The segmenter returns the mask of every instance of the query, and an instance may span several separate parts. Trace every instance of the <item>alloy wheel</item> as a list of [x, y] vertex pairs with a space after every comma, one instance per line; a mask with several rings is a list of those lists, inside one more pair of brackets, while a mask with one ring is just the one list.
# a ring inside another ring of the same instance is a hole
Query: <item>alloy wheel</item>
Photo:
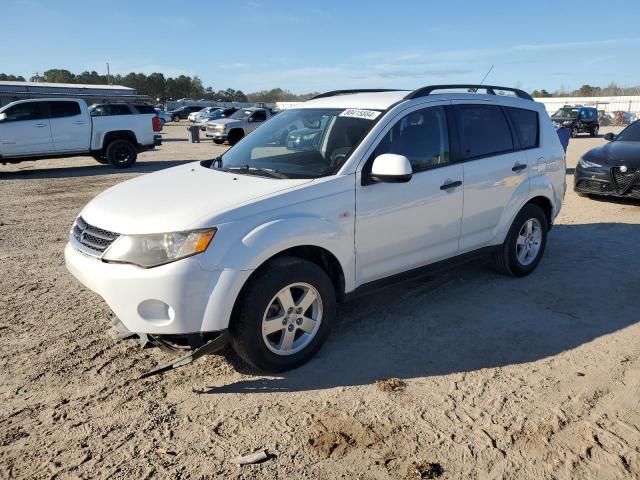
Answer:
[[308, 283], [293, 283], [280, 290], [270, 301], [263, 316], [262, 325], [262, 339], [269, 350], [278, 355], [292, 355], [302, 350], [312, 342], [317, 333], [321, 323], [323, 312], [322, 299], [317, 289]]
[[537, 218], [529, 218], [522, 226], [518, 234], [516, 242], [516, 255], [520, 264], [524, 266], [530, 265], [537, 257], [541, 249], [542, 239], [542, 226], [540, 222]]

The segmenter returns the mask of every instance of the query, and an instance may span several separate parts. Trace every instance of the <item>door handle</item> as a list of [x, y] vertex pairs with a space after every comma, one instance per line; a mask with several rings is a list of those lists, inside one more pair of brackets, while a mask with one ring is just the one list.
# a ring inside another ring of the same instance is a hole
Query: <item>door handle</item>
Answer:
[[527, 164], [517, 164], [512, 167], [512, 171], [517, 172], [523, 170], [527, 168]]
[[77, 121], [73, 123], [76, 125], [84, 125], [87, 123], [82, 121], [81, 121]]
[[35, 124], [34, 126], [37, 128], [41, 128], [46, 127], [46, 124]]
[[441, 186], [440, 188], [441, 190], [445, 190], [457, 187], [462, 185], [462, 181], [454, 181], [452, 182], [446, 183]]

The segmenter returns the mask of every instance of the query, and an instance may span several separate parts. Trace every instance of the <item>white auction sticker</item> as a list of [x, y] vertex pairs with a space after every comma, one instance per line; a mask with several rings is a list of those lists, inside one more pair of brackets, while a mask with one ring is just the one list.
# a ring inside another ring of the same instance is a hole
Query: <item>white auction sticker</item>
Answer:
[[381, 112], [372, 110], [356, 109], [346, 109], [338, 116], [342, 117], [346, 117], [359, 118], [371, 120], [375, 119], [379, 116]]

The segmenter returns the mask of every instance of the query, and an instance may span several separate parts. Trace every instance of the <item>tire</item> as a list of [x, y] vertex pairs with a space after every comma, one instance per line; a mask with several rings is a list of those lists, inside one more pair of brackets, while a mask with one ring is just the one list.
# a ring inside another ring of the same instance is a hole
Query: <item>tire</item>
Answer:
[[599, 128], [596, 126], [594, 126], [590, 131], [590, 136], [592, 137], [596, 137], [598, 136]]
[[571, 138], [575, 138], [577, 137], [579, 132], [577, 127], [573, 127], [571, 131]]
[[165, 120], [162, 118], [160, 118], [160, 121], [159, 119], [161, 127], [164, 127], [165, 123]]
[[134, 145], [129, 140], [114, 140], [106, 147], [105, 156], [110, 165], [116, 168], [127, 168], [133, 165], [137, 158], [137, 151]]
[[172, 121], [177, 123], [178, 122], [180, 121], [180, 116], [176, 115], [173, 118], [172, 116]]
[[228, 141], [231, 146], [235, 145], [237, 143], [244, 137], [244, 133], [240, 130], [233, 130], [229, 133], [228, 137]]
[[92, 156], [97, 162], [104, 165], [109, 164], [109, 162], [105, 156], [101, 153], [93, 153]]
[[[494, 268], [501, 273], [522, 278], [534, 271], [543, 256], [547, 241], [548, 225], [546, 217], [542, 209], [534, 204], [528, 204], [523, 207], [514, 220], [503, 244], [493, 255]], [[538, 228], [539, 236], [533, 233], [529, 238], [526, 229], [528, 224]], [[529, 246], [536, 251], [535, 256], [519, 256]], [[521, 233], [524, 229], [525, 242], [531, 242], [522, 245]]]
[[215, 144], [222, 145], [224, 142], [224, 140], [218, 139], [213, 139], [213, 141]]
[[[315, 264], [296, 257], [281, 257], [272, 260], [262, 268], [257, 271], [244, 288], [236, 304], [229, 330], [232, 338], [232, 345], [236, 353], [249, 364], [265, 372], [276, 373], [295, 368], [307, 362], [321, 347], [328, 335], [336, 315], [336, 303], [334, 287], [324, 270]], [[303, 296], [308, 294], [317, 299], [303, 313], [295, 307]], [[294, 300], [287, 309], [279, 299], [282, 293], [290, 291], [289, 299]], [[289, 338], [292, 348], [288, 349], [281, 344]], [[263, 333], [265, 328], [274, 329], [271, 333]], [[273, 317], [270, 321], [267, 316]]]

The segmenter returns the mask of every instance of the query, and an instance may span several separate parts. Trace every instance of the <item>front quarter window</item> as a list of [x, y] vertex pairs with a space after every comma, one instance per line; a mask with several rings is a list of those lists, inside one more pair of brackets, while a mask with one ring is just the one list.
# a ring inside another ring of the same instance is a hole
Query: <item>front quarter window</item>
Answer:
[[[353, 151], [358, 146], [381, 112], [372, 110], [344, 109], [289, 109], [271, 118], [221, 157], [222, 162], [214, 162], [213, 167], [240, 173], [269, 176], [276, 178], [316, 178], [333, 174], [346, 160]], [[238, 110], [231, 118], [243, 115], [246, 110]]]

